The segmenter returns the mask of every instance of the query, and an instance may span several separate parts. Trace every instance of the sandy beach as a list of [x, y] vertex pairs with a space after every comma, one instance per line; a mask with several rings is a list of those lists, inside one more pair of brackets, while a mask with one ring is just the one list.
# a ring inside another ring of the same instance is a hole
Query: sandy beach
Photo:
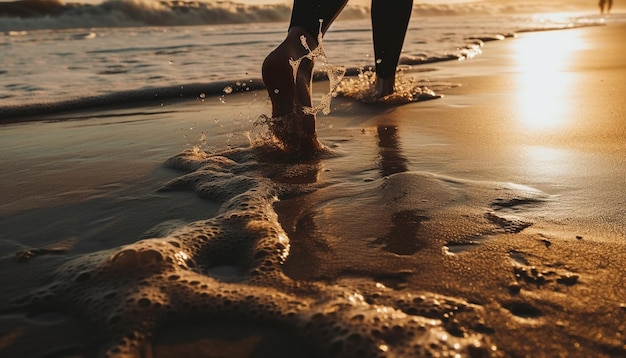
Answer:
[[[330, 150], [318, 159], [298, 163], [247, 147], [259, 129], [252, 124], [270, 109], [265, 92], [248, 92], [188, 101], [150, 103], [140, 108], [110, 108], [63, 114], [0, 127], [1, 154], [0, 221], [0, 357], [122, 356], [301, 356], [421, 356], [426, 354], [522, 357], [617, 357], [626, 355], [626, 204], [626, 66], [623, 57], [624, 23], [547, 32], [522, 33], [514, 39], [488, 43], [482, 54], [470, 60], [423, 65], [413, 74], [428, 80], [444, 98], [394, 107], [366, 105], [335, 97], [330, 116], [319, 116], [319, 138]], [[157, 239], [190, 249], [178, 267], [168, 260], [179, 252], [159, 246]], [[199, 231], [217, 245], [198, 243]], [[316, 96], [323, 94], [325, 82], [315, 84]], [[231, 221], [242, 220], [241, 228]]]

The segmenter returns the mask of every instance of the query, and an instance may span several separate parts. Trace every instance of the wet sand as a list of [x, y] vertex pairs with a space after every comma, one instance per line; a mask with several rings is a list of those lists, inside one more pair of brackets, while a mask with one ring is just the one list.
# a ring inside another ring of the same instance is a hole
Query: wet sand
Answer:
[[[626, 352], [626, 211], [626, 101], [626, 65], [622, 57], [625, 25], [613, 25], [560, 31], [522, 34], [516, 38], [486, 45], [485, 53], [467, 62], [428, 65], [433, 71], [416, 73], [445, 88], [442, 99], [390, 108], [358, 104], [344, 99], [334, 99], [332, 115], [320, 118], [319, 135], [335, 154], [303, 165], [285, 164], [273, 182], [310, 186], [273, 204], [279, 221], [291, 242], [291, 252], [281, 268], [290, 279], [360, 291], [370, 304], [394, 307], [406, 313], [439, 321], [451, 337], [479, 337], [492, 356], [623, 356]], [[169, 220], [185, 223], [213, 217], [220, 206], [188, 192], [155, 191], [181, 172], [163, 166], [167, 159], [195, 144], [212, 152], [248, 144], [243, 131], [251, 128], [251, 122], [270, 109], [263, 93], [248, 93], [151, 107], [59, 115], [55, 118], [74, 120], [11, 125], [0, 128], [3, 146], [0, 196], [1, 286], [0, 303], [47, 284], [44, 273], [69, 256], [111, 249], [149, 237], [153, 227]], [[194, 351], [200, 355], [261, 355], [269, 348], [287, 340], [294, 345], [273, 353], [287, 357], [316, 341], [299, 330], [254, 323], [237, 323], [229, 322], [176, 322], [159, 329], [150, 352], [158, 357]], [[50, 312], [7, 311], [4, 302], [0, 319], [0, 354], [7, 357], [74, 354], [90, 356], [107, 340], [84, 315], [60, 307]], [[400, 304], [408, 295], [425, 302], [442, 301], [426, 308]], [[31, 248], [48, 248], [40, 257], [15, 256]]]

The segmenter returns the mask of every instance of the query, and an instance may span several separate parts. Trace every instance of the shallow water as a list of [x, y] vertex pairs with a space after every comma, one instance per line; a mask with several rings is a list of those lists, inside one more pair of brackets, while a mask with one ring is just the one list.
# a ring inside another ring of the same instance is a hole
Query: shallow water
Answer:
[[[179, 98], [203, 100], [212, 95], [260, 88], [260, 65], [265, 57], [282, 39], [287, 24], [280, 22], [249, 24], [227, 24], [206, 26], [184, 26], [104, 27], [7, 31], [0, 38], [0, 118], [116, 104], [135, 104], [148, 101], [156, 101], [166, 105]], [[419, 64], [470, 58], [479, 54], [484, 41], [500, 39], [518, 31], [569, 27], [605, 23], [605, 18], [588, 15], [572, 14], [564, 17], [544, 15], [477, 16], [460, 18], [456, 16], [413, 17], [405, 43], [401, 62], [405, 68]], [[355, 75], [358, 69], [372, 66], [371, 26], [368, 20], [344, 20], [336, 22], [326, 36], [326, 49], [330, 63], [347, 67], [349, 74]], [[610, 21], [619, 21], [620, 17], [616, 14]], [[11, 20], [0, 18], [0, 24]]]

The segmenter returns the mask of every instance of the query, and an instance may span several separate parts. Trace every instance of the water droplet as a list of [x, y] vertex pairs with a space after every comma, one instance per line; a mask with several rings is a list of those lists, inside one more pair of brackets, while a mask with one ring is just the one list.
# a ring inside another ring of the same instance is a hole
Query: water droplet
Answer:
[[379, 64], [383, 62], [382, 59], [376, 59], [376, 64]]
[[224, 93], [229, 94], [233, 92], [233, 90], [231, 86], [228, 86], [224, 88], [223, 91]]
[[280, 92], [279, 89], [274, 89], [273, 93], [274, 92], [276, 94], [278, 94]]
[[199, 96], [199, 98], [203, 99], [206, 98], [206, 94], [205, 93], [201, 93]]

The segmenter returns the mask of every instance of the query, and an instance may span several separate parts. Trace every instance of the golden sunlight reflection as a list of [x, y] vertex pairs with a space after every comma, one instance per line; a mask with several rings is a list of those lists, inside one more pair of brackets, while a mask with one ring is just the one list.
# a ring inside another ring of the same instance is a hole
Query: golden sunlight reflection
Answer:
[[574, 76], [567, 71], [574, 57], [575, 51], [585, 45], [578, 31], [563, 30], [548, 32], [527, 34], [515, 40], [516, 56], [518, 75], [517, 107], [516, 111], [518, 119], [524, 130], [537, 132], [560, 129], [567, 127], [577, 104], [572, 102], [572, 98], [569, 94], [574, 85], [573, 80]]

